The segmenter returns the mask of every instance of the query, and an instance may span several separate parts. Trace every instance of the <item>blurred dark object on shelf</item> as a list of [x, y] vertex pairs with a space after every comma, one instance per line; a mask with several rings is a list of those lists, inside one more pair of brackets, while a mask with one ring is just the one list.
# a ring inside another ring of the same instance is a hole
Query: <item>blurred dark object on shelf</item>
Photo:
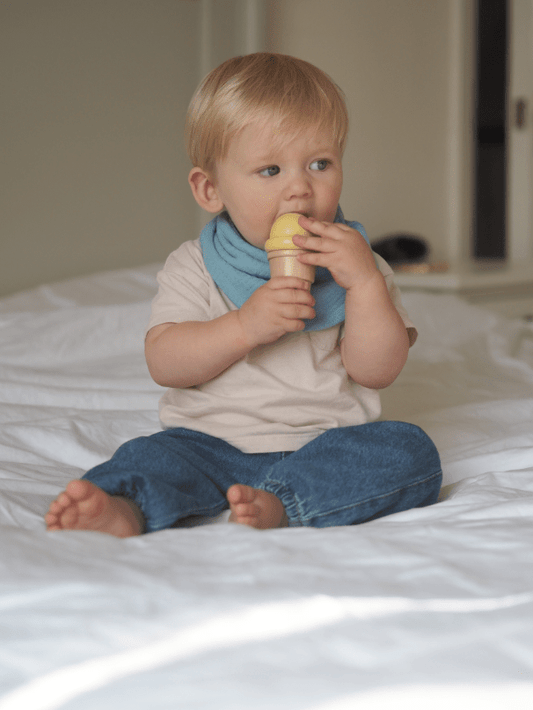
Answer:
[[427, 242], [423, 238], [412, 235], [398, 233], [389, 235], [372, 242], [372, 247], [373, 251], [383, 258], [392, 267], [402, 264], [413, 264], [425, 262], [429, 254], [429, 247]]

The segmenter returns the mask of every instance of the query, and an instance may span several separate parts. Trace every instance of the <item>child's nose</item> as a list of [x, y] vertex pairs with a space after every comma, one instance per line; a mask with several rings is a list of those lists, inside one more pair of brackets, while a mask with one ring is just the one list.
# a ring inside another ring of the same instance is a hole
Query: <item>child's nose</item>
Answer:
[[289, 199], [295, 197], [303, 197], [308, 196], [311, 192], [311, 185], [309, 179], [305, 174], [299, 172], [290, 175], [286, 187], [286, 197]]

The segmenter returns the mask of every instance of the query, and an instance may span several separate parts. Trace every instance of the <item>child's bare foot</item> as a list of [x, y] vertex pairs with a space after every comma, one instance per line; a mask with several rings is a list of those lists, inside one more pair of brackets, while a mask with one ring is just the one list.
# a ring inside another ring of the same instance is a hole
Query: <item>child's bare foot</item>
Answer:
[[266, 491], [241, 484], [237, 484], [230, 487], [227, 492], [227, 499], [230, 505], [231, 512], [229, 521], [246, 525], [259, 529], [267, 529], [287, 526], [288, 522], [284, 507], [279, 498], [273, 494]]
[[45, 519], [49, 531], [69, 529], [99, 531], [119, 537], [127, 537], [140, 534], [142, 530], [140, 510], [135, 510], [136, 505], [123, 498], [111, 496], [97, 486], [86, 480], [72, 480], [51, 505]]

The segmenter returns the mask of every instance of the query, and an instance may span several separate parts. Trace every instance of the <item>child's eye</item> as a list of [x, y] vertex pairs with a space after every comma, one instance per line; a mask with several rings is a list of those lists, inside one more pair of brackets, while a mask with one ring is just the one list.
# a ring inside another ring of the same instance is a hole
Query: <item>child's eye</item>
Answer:
[[276, 175], [279, 174], [280, 170], [279, 166], [274, 165], [266, 168], [260, 171], [259, 175], [271, 177]]
[[323, 171], [328, 167], [329, 163], [329, 161], [325, 159], [321, 159], [319, 160], [313, 161], [310, 166], [311, 170], [314, 170]]

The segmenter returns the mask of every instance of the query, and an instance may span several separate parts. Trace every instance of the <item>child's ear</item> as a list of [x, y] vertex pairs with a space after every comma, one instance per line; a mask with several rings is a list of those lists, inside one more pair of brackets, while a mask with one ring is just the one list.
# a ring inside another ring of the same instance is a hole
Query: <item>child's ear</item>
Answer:
[[211, 213], [216, 213], [221, 211], [224, 207], [223, 201], [219, 198], [217, 190], [211, 177], [205, 171], [198, 167], [194, 167], [189, 174], [188, 180], [194, 197], [197, 202], [202, 208]]

